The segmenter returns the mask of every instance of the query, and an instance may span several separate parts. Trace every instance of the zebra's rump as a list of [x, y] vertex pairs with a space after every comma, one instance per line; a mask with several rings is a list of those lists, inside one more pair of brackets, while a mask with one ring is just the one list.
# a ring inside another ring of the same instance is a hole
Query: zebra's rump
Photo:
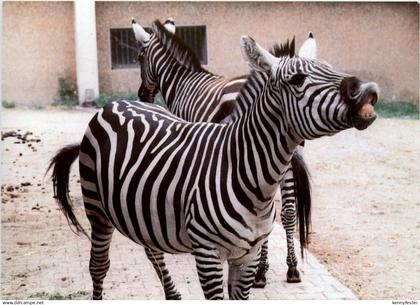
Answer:
[[[104, 107], [91, 121], [82, 142], [80, 158], [81, 165], [82, 189], [85, 197], [91, 198], [87, 203], [87, 210], [108, 218], [121, 233], [138, 243], [153, 249], [171, 253], [189, 252], [191, 248], [190, 242], [187, 237], [185, 228], [184, 201], [180, 198], [189, 192], [188, 188], [183, 188], [188, 168], [181, 172], [174, 171], [171, 167], [188, 161], [183, 157], [183, 152], [174, 153], [170, 148], [177, 145], [169, 132], [161, 132], [177, 128], [176, 123], [183, 121], [163, 111], [160, 107], [141, 103], [120, 101]], [[97, 185], [97, 201], [89, 191], [93, 185]], [[166, 118], [158, 120], [159, 113]], [[164, 126], [163, 121], [172, 126]], [[154, 109], [149, 113], [146, 109]], [[185, 140], [190, 140], [186, 134]]]

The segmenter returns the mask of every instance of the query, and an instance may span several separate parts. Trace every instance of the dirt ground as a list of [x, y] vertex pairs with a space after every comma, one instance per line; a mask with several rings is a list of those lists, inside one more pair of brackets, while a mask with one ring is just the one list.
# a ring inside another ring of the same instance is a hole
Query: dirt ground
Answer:
[[[362, 299], [420, 299], [420, 187], [420, 142], [419, 138], [420, 120], [379, 119], [366, 131], [349, 130], [334, 136], [306, 142], [304, 156], [312, 175], [313, 205], [311, 242], [309, 248], [327, 267], [330, 272], [351, 289]], [[39, 252], [45, 253], [45, 259], [52, 253], [65, 250], [68, 235], [62, 233], [63, 217], [58, 217], [58, 212], [52, 196], [51, 182], [44, 176], [48, 160], [61, 146], [80, 141], [93, 110], [58, 111], [54, 110], [33, 111], [25, 110], [3, 110], [1, 120], [3, 133], [16, 131], [2, 140], [2, 161], [1, 170], [2, 190], [1, 223], [2, 297], [15, 296], [32, 288], [21, 280], [41, 268], [43, 263], [22, 265], [20, 270], [10, 270], [8, 263], [13, 260], [15, 255], [33, 255]], [[77, 190], [77, 165], [72, 172], [72, 190]], [[80, 195], [73, 191], [77, 206], [81, 204]], [[7, 291], [10, 281], [16, 291]]]

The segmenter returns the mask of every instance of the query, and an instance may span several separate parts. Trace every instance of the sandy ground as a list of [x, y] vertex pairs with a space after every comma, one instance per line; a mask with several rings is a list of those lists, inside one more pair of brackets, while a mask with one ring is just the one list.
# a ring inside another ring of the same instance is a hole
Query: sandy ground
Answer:
[[[420, 121], [388, 119], [379, 119], [367, 131], [348, 130], [335, 136], [307, 142], [304, 150], [307, 163], [312, 175], [313, 207], [311, 243], [309, 248], [339, 280], [348, 286], [362, 299], [420, 299], [420, 214], [420, 144], [419, 135]], [[55, 110], [34, 111], [14, 110], [3, 110], [1, 120], [3, 132], [14, 131], [26, 138], [25, 143], [15, 137], [5, 138], [2, 142], [2, 168], [1, 243], [2, 281], [13, 281], [17, 290], [26, 291], [32, 288], [21, 283], [28, 273], [37, 273], [36, 268], [42, 268], [42, 263], [20, 267], [26, 272], [10, 274], [10, 270], [3, 268], [18, 253], [28, 255], [42, 250], [46, 255], [64, 250], [65, 238], [61, 231], [69, 228], [59, 228], [58, 223], [63, 221], [63, 217], [57, 218], [56, 206], [52, 198], [51, 183], [44, 176], [48, 160], [60, 146], [80, 141], [87, 123], [93, 114], [92, 110], [59, 111]], [[77, 165], [72, 172], [72, 190], [77, 190]], [[16, 295], [16, 291], [6, 291], [2, 290], [2, 296]], [[77, 206], [81, 204], [80, 195], [73, 192]]]
[[347, 285], [362, 299], [380, 299], [384, 298], [399, 299], [409, 298], [420, 299], [420, 163], [420, 121], [414, 120], [380, 119], [365, 131], [349, 130], [332, 137], [309, 142], [305, 150], [305, 157], [312, 174], [314, 200], [313, 209], [313, 232], [310, 250], [327, 265], [329, 271]]

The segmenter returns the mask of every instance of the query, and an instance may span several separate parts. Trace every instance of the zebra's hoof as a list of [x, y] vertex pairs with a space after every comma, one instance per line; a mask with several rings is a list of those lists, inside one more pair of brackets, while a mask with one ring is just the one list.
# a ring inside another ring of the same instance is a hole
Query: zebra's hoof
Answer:
[[178, 292], [175, 293], [168, 296], [166, 296], [166, 300], [181, 300], [182, 298], [181, 299], [181, 294]]
[[265, 276], [269, 266], [268, 267], [268, 263], [260, 263], [260, 265], [258, 267], [255, 277], [253, 285], [253, 288], [263, 288], [265, 287], [267, 282], [266, 280], [266, 276]]
[[300, 274], [296, 267], [289, 267], [289, 268], [287, 272], [287, 282], [290, 283], [297, 283], [301, 282]]
[[253, 288], [264, 288], [266, 285], [266, 279], [265, 275], [263, 276], [259, 279], [260, 280], [255, 279], [253, 284]]

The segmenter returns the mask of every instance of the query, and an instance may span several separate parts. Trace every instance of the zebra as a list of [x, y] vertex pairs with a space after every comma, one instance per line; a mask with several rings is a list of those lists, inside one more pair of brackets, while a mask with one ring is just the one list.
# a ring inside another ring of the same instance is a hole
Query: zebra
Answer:
[[[165, 253], [192, 253], [195, 258], [198, 275], [206, 299], [223, 299], [223, 260], [229, 262], [228, 291], [230, 299], [248, 299], [258, 262], [261, 246], [272, 230], [275, 220], [274, 196], [292, 158], [293, 152], [302, 141], [327, 136], [352, 127], [362, 130], [370, 126], [376, 117], [374, 110], [379, 95], [377, 83], [363, 83], [356, 77], [336, 71], [330, 66], [318, 61], [290, 55], [278, 58], [272, 55], [249, 36], [241, 36], [240, 43], [242, 56], [253, 70], [236, 98], [251, 100], [252, 105], [241, 118], [231, 124], [193, 123], [182, 120], [158, 105], [140, 102], [115, 101], [103, 107], [90, 121], [81, 143], [68, 146], [57, 153], [50, 163], [58, 203], [68, 220], [79, 231], [85, 232], [75, 217], [67, 189], [71, 164], [79, 157], [81, 186], [86, 213], [91, 225], [91, 254], [89, 267], [93, 283], [93, 299], [102, 299], [102, 284], [110, 265], [109, 248], [114, 229], [145, 248], [148, 256], [157, 258], [155, 269], [159, 270], [159, 258]], [[157, 273], [165, 287], [170, 287], [171, 293], [167, 298], [180, 296], [168, 274]]]
[[[167, 95], [163, 96], [170, 111], [179, 117], [192, 122], [219, 122], [231, 113], [236, 106], [235, 98], [243, 84], [245, 83], [247, 76], [245, 75], [229, 79], [216, 75], [205, 70], [201, 65], [200, 61], [191, 49], [184, 44], [178, 37], [174, 35], [175, 29], [175, 24], [173, 19], [167, 19], [163, 25], [158, 19], [153, 23], [152, 28], [154, 34], [148, 34], [132, 17], [132, 24], [135, 36], [138, 42], [140, 47], [138, 58], [141, 68], [141, 76], [142, 82], [138, 92], [139, 101], [153, 102], [156, 94], [160, 89], [166, 89]], [[165, 81], [160, 77], [162, 73], [168, 74], [169, 70], [161, 71], [156, 71], [156, 62], [149, 59], [160, 55], [160, 59], [164, 58], [166, 62], [161, 62], [160, 68], [164, 66], [169, 58], [175, 59], [180, 64], [184, 67], [188, 68], [188, 72], [199, 73], [197, 79], [184, 84], [181, 89], [165, 86], [167, 84], [174, 83]], [[193, 104], [185, 102], [185, 100], [194, 101], [199, 100]], [[238, 108], [243, 109], [249, 108], [245, 105]], [[174, 95], [169, 89], [176, 90]], [[158, 83], [157, 77], [162, 82]]]
[[[188, 121], [197, 122], [216, 122], [231, 123], [243, 115], [250, 105], [237, 103], [235, 99], [240, 89], [246, 80], [246, 76], [241, 76], [229, 79], [216, 75], [205, 70], [194, 53], [175, 35], [175, 23], [173, 19], [168, 19], [162, 24], [157, 19], [152, 26], [152, 34], [147, 33], [132, 17], [132, 25], [134, 34], [139, 44], [140, 50], [138, 58], [140, 63], [142, 83], [138, 91], [139, 100], [147, 102], [153, 102], [157, 91], [161, 92], [170, 111], [179, 117]], [[287, 282], [294, 283], [301, 281], [298, 269], [294, 246], [294, 237], [296, 222], [296, 201], [300, 202], [299, 209], [301, 252], [303, 258], [303, 249], [307, 246], [311, 203], [310, 184], [306, 167], [302, 158], [297, 152], [292, 159], [291, 166], [281, 184], [282, 206], [281, 220], [286, 233], [287, 249], [286, 261], [288, 266], [286, 277]], [[261, 261], [259, 265], [254, 287], [263, 288], [266, 284], [265, 274], [268, 269], [268, 241], [262, 245]], [[316, 44], [313, 34], [309, 32], [309, 36], [298, 52], [300, 57], [316, 58]], [[281, 56], [285, 51], [276, 44], [271, 52], [277, 56]]]

